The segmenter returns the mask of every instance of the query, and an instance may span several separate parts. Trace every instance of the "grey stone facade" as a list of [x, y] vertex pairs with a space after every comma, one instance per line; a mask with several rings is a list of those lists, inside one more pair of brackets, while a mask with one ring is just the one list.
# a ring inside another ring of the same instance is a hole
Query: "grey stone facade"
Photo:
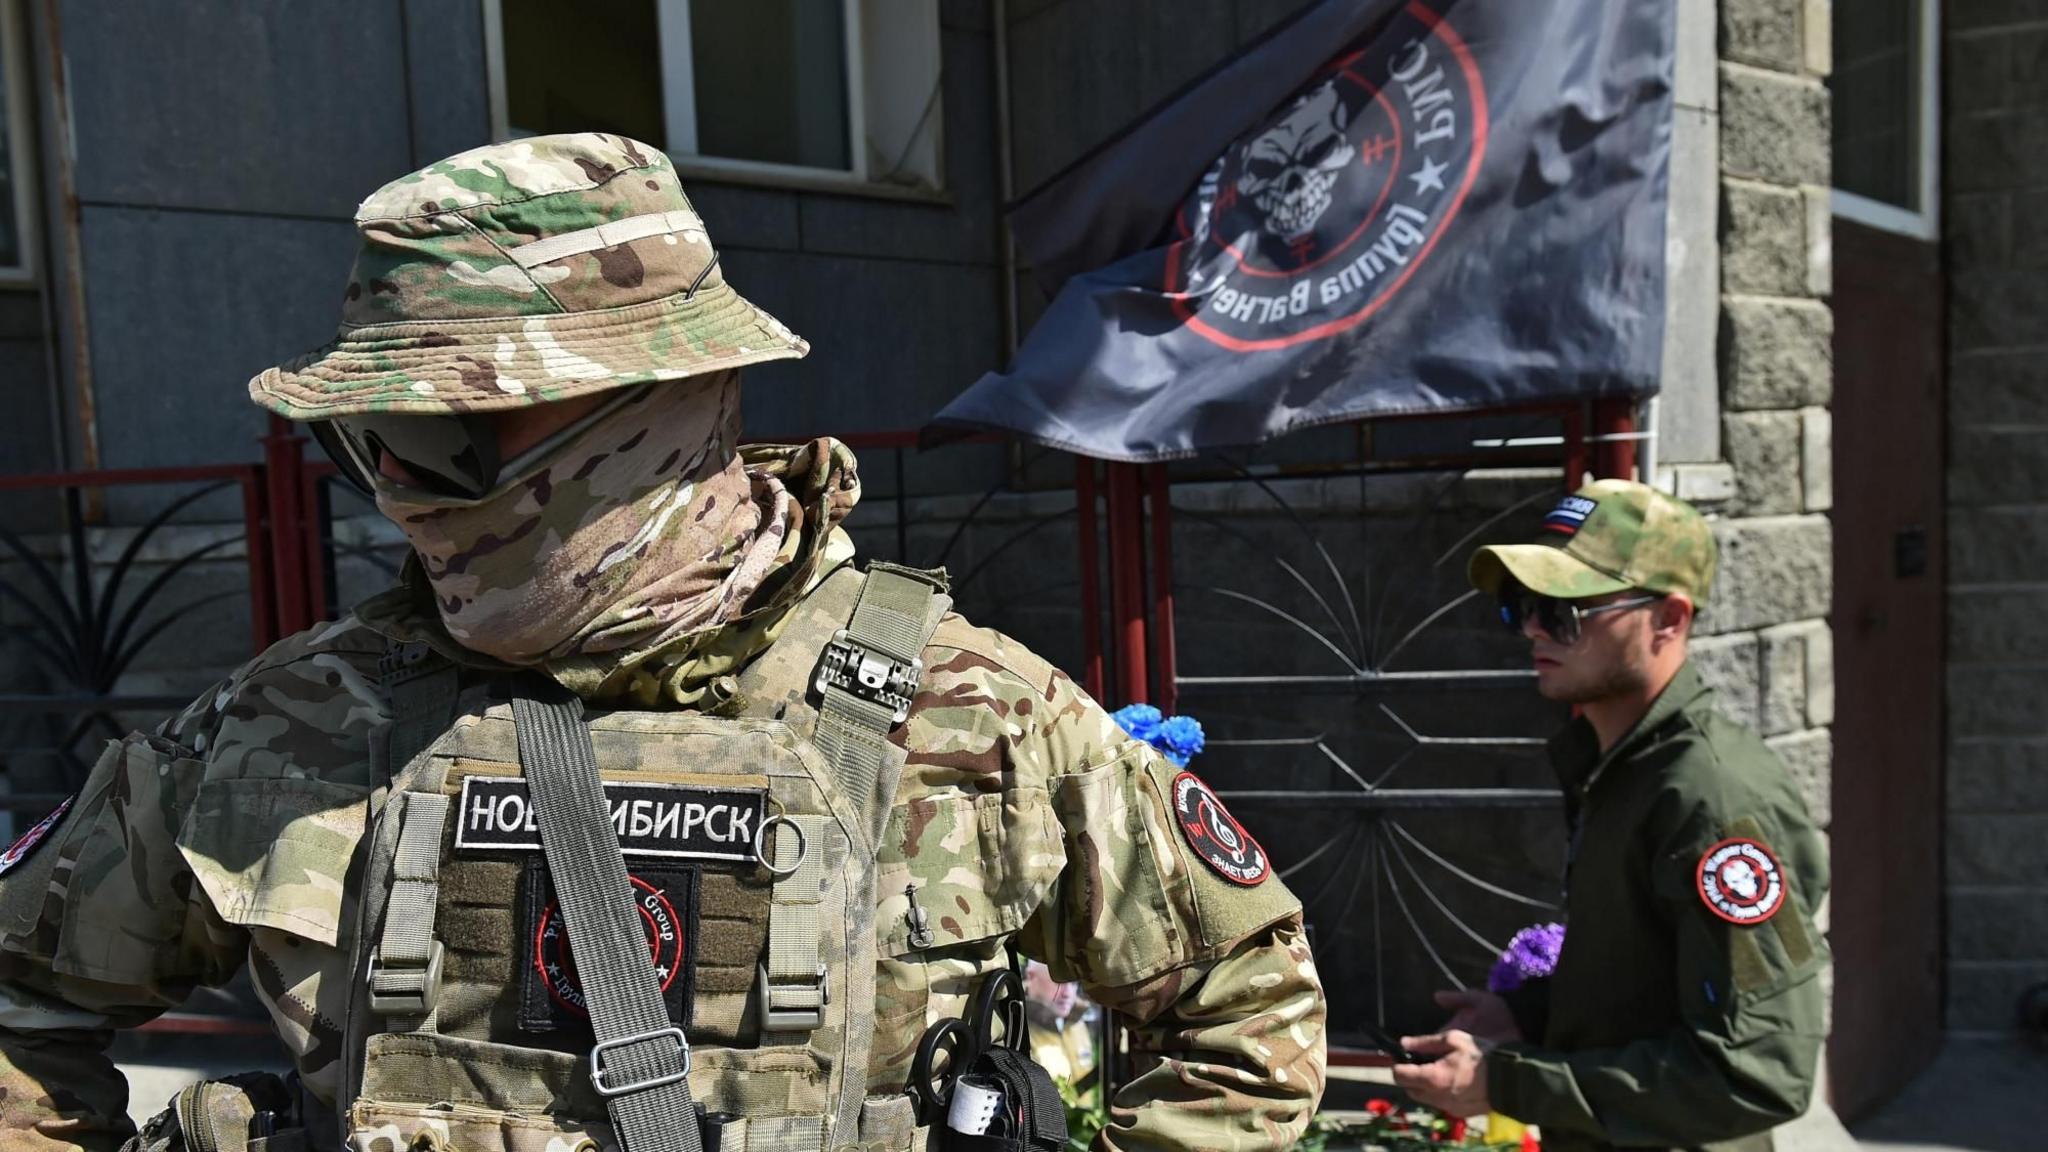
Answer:
[[[1711, 458], [1688, 452], [1684, 429], [1673, 429], [1672, 466], [1658, 480], [1716, 516], [1722, 566], [1703, 625], [1700, 659], [1729, 713], [1759, 731], [1786, 760], [1824, 825], [1832, 770], [1828, 729], [1833, 720], [1830, 509], [1832, 364], [1828, 216], [1828, 5], [1806, 0], [1723, 0], [1717, 5], [1681, 3], [1680, 110], [1702, 116], [1717, 130], [1704, 139], [1679, 134], [1673, 173], [1699, 171], [1704, 153], [1718, 174], [1717, 208], [1711, 217], [1673, 215], [1672, 228], [1680, 243], [1715, 236], [1719, 255], [1719, 308], [1711, 364], [1719, 449]], [[1718, 81], [1711, 89], [1682, 79], [1712, 52]], [[1707, 370], [1696, 364], [1667, 373], [1666, 389], [1688, 386], [1682, 374]], [[1712, 7], [1717, 24], [1704, 28], [1698, 10]], [[1672, 406], [1693, 413], [1704, 407], [1695, 400]]]
[[2042, 223], [2043, 187], [2048, 184], [2048, 2], [1950, 4], [1947, 17], [1943, 211], [1948, 283], [1948, 715], [1947, 799], [1948, 1025], [1964, 1032], [2010, 1029], [2020, 990], [2048, 978], [2048, 711], [2041, 702], [2048, 693], [2048, 585], [2041, 576], [2048, 561], [2048, 227]]

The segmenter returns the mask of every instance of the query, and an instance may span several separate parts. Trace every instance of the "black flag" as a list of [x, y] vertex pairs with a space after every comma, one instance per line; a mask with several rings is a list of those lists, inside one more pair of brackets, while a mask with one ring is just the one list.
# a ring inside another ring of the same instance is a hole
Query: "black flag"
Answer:
[[1384, 415], [1500, 408], [1558, 399], [1654, 392], [1661, 356], [1665, 219], [1672, 97], [1673, 4], [1664, 0], [1329, 0], [1301, 14], [1017, 205], [1013, 223], [1042, 283], [1058, 292], [1006, 373], [985, 375], [936, 417], [941, 425], [996, 429], [1093, 457], [1142, 463], [1255, 443], [1307, 426]]

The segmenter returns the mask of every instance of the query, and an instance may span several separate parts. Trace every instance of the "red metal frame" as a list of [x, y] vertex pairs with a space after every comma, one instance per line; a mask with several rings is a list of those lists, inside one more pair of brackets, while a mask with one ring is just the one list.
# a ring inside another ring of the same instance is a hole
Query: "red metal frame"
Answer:
[[1141, 703], [1149, 699], [1147, 624], [1144, 575], [1147, 547], [1142, 533], [1144, 517], [1137, 465], [1114, 463], [1107, 465], [1112, 593], [1112, 626], [1117, 657], [1115, 667], [1118, 704]]
[[[1166, 464], [1144, 465], [1106, 464], [1109, 481], [1112, 598], [1118, 665], [1116, 705], [1150, 701], [1170, 715], [1176, 705], [1177, 659], [1173, 618], [1171, 508]], [[1629, 437], [1637, 428], [1634, 398], [1609, 398], [1552, 409], [1534, 408], [1526, 411], [1557, 411], [1563, 426], [1563, 474], [1566, 489], [1576, 488], [1589, 473], [1597, 478], [1633, 478], [1637, 465], [1637, 442]], [[1082, 552], [1085, 631], [1084, 644], [1093, 669], [1099, 669], [1102, 651], [1092, 625], [1095, 619], [1092, 466], [1082, 459], [1078, 471], [1077, 497], [1084, 512]], [[1147, 519], [1146, 556], [1128, 555], [1141, 538], [1142, 527], [1132, 519]], [[1151, 573], [1151, 613], [1144, 611], [1147, 566]], [[1142, 482], [1147, 507], [1139, 508], [1136, 492]], [[1147, 681], [1145, 660], [1149, 649], [1151, 677]]]
[[272, 531], [275, 539], [273, 576], [276, 590], [276, 613], [280, 632], [286, 636], [310, 626], [316, 621], [306, 574], [306, 552], [304, 541], [310, 517], [305, 515], [303, 470], [305, 441], [284, 418], [273, 415], [263, 442]]
[[[1172, 578], [1172, 520], [1167, 466], [1102, 463], [1077, 457], [1075, 476], [1084, 688], [1112, 705], [1152, 701], [1169, 714], [1175, 706], [1177, 665]], [[90, 471], [0, 477], [0, 491], [71, 486], [86, 487], [233, 479], [241, 485], [248, 546], [252, 631], [259, 648], [316, 623], [329, 598], [317, 514], [320, 485], [334, 470], [325, 460], [307, 460], [306, 441], [288, 421], [273, 416], [264, 439], [264, 464]], [[1564, 427], [1564, 466], [1568, 487], [1584, 475], [1631, 476], [1637, 465], [1637, 446], [1632, 439], [1616, 439], [1636, 430], [1634, 400], [1616, 397], [1558, 409]], [[852, 433], [839, 438], [853, 448], [912, 450], [921, 442], [917, 431]], [[1103, 507], [1107, 509], [1110, 639], [1116, 653], [1111, 684], [1102, 627], [1101, 540]], [[993, 443], [993, 435], [974, 435], [970, 440]]]
[[1174, 601], [1172, 578], [1171, 504], [1166, 464], [1154, 464], [1146, 468], [1151, 529], [1153, 604], [1152, 653], [1155, 678], [1153, 703], [1165, 714], [1173, 714], [1177, 701]]
[[249, 573], [252, 636], [259, 650], [276, 641], [281, 635], [274, 597], [274, 571], [277, 543], [267, 516], [267, 474], [263, 465], [242, 464], [154, 468], [106, 469], [52, 473], [0, 475], [0, 491], [76, 488], [89, 490], [108, 487], [234, 480], [241, 490], [245, 526], [245, 548]]
[[1077, 550], [1079, 559], [1083, 644], [1082, 687], [1097, 700], [1106, 699], [1101, 631], [1101, 594], [1099, 573], [1096, 463], [1091, 458], [1076, 457]]
[[1593, 407], [1595, 437], [1593, 470], [1596, 478], [1635, 478], [1637, 462], [1637, 441], [1622, 437], [1632, 437], [1636, 430], [1635, 401], [1631, 398], [1609, 398], [1594, 402]]

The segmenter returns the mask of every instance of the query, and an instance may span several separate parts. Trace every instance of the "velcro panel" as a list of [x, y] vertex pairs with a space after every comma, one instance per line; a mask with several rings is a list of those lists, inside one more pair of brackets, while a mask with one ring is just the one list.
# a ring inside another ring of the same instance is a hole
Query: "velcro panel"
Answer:
[[[453, 844], [456, 821], [450, 820], [445, 831], [436, 931], [445, 948], [443, 989], [437, 1024], [445, 1035], [580, 1053], [590, 1045], [588, 1028], [531, 1029], [522, 1025], [522, 992], [537, 961], [534, 941], [523, 932], [520, 911], [523, 875], [543, 858], [538, 850], [499, 851], [459, 850]], [[690, 942], [695, 994], [688, 1032], [692, 1042], [727, 1045], [741, 1042], [742, 1019], [766, 945], [770, 877], [757, 867], [705, 865], [697, 879], [695, 939]], [[629, 870], [663, 867], [658, 863], [629, 860]], [[460, 774], [450, 777], [449, 790], [460, 790]]]

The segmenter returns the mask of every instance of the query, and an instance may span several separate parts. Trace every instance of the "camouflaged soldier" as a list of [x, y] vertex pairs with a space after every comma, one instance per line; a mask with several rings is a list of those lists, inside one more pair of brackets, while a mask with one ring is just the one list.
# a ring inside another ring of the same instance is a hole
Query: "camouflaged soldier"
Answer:
[[1551, 977], [1528, 982], [1506, 999], [1484, 992], [1440, 992], [1439, 1003], [1456, 1011], [1445, 1033], [1410, 1043], [1441, 1060], [1396, 1068], [1396, 1081], [1427, 1102], [1463, 1115], [1493, 1110], [1541, 1127], [1544, 1148], [1560, 1152], [1617, 1148], [1770, 1148], [1769, 1128], [1801, 1115], [1811, 1096], [1825, 1025], [1821, 976], [1828, 952], [1813, 919], [1829, 888], [1826, 848], [1784, 766], [1759, 738], [1722, 715], [1686, 655], [1695, 612], [1707, 599], [1716, 566], [1716, 544], [1707, 523], [1689, 505], [1639, 483], [1603, 479], [1567, 497], [1546, 516], [1533, 543], [1482, 547], [1469, 564], [1473, 586], [1498, 599], [1503, 622], [1530, 641], [1539, 692], [1580, 712], [1550, 746], [1570, 824], [1564, 947]]
[[633, 1100], [681, 1090], [655, 1083], [670, 1041], [630, 1040], [592, 1068], [593, 1026], [620, 975], [578, 971], [555, 840], [588, 831], [544, 812], [534, 684], [564, 686], [591, 709], [588, 743], [632, 886], [632, 910], [656, 969], [629, 974], [688, 1035], [687, 1100], [721, 1121], [721, 1148], [910, 1148], [924, 1143], [903, 1093], [916, 1042], [1020, 948], [1135, 1020], [1141, 1073], [1116, 1098], [1106, 1147], [1281, 1148], [1302, 1132], [1323, 1086], [1323, 999], [1296, 903], [1248, 837], [1226, 854], [1211, 831], [1228, 817], [1201, 784], [1122, 732], [1070, 679], [1013, 641], [949, 614], [939, 579], [875, 564], [861, 574], [840, 523], [860, 495], [853, 457], [837, 442], [737, 449], [739, 367], [806, 354], [808, 345], [735, 292], [664, 155], [616, 136], [525, 139], [468, 152], [386, 185], [356, 215], [362, 243], [334, 343], [250, 382], [258, 404], [311, 426], [413, 544], [402, 582], [347, 616], [276, 644], [162, 727], [109, 746], [82, 792], [0, 859], [0, 1149], [114, 1148], [130, 1135], [124, 1082], [104, 1053], [110, 1038], [247, 965], [298, 1072], [296, 1102], [229, 1085], [187, 1098], [232, 1148], [259, 1107], [282, 1129], [264, 1147], [552, 1150], [641, 1143], [611, 1126]]

